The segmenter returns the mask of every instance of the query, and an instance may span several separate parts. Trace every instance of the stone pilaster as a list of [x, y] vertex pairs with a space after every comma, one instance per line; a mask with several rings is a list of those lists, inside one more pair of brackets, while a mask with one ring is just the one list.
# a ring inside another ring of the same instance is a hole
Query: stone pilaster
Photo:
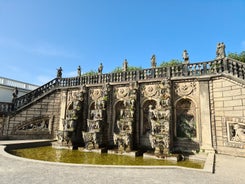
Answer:
[[211, 128], [211, 120], [210, 103], [209, 88], [209, 84], [208, 80], [206, 81], [202, 80], [204, 81], [200, 81], [199, 85], [200, 87], [200, 106], [201, 114], [200, 112], [201, 126], [201, 140], [202, 138], [201, 145], [201, 149], [203, 149], [209, 151], [213, 151], [212, 141]]
[[63, 130], [63, 122], [65, 118], [66, 114], [66, 110], [67, 98], [67, 91], [62, 91], [61, 93], [61, 97], [59, 98], [61, 98], [60, 113], [59, 124], [58, 128], [59, 130]]

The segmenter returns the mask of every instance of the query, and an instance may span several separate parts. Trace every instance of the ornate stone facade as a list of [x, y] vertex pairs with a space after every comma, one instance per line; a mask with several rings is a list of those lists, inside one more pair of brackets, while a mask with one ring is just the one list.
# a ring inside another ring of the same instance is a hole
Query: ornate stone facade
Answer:
[[196, 150], [200, 149], [199, 146], [200, 135], [199, 124], [199, 118], [198, 114], [199, 108], [199, 85], [198, 81], [194, 80], [185, 80], [187, 81], [176, 82], [173, 87], [174, 87], [174, 122], [175, 122], [173, 126], [174, 138], [176, 140], [175, 145], [175, 147], [179, 147], [176, 149], [185, 150]]
[[80, 136], [80, 131], [79, 133], [80, 126], [79, 122], [81, 119], [81, 115], [84, 97], [83, 96], [86, 91], [84, 87], [83, 86], [80, 90], [76, 91], [69, 91], [67, 97], [67, 101], [68, 107], [66, 110], [65, 119], [63, 119], [62, 123], [63, 125], [61, 130], [58, 130], [57, 136], [59, 144], [63, 146], [69, 146], [74, 145], [72, 146], [78, 147], [80, 140], [78, 140]]
[[16, 138], [58, 138], [58, 142], [63, 146], [84, 147], [89, 150], [104, 147], [111, 149], [116, 149], [120, 152], [126, 152], [136, 150], [154, 150], [156, 154], [166, 154], [180, 148], [180, 151], [196, 151], [200, 150], [215, 151], [228, 154], [245, 155], [244, 138], [243, 134], [245, 127], [243, 119], [245, 115], [245, 81], [244, 64], [233, 59], [223, 56], [211, 61], [196, 63], [185, 63], [169, 67], [157, 67], [153, 64], [151, 68], [133, 71], [129, 70], [106, 74], [102, 73], [102, 66], [98, 75], [78, 75], [77, 77], [65, 78], [61, 76], [52, 80], [46, 84], [27, 94], [19, 97], [10, 106], [2, 105], [6, 115], [1, 122], [1, 137]]
[[[148, 112], [146, 118], [143, 118], [143, 124], [142, 128], [145, 129], [142, 131], [147, 133], [142, 136], [149, 140], [152, 148], [153, 148], [156, 155], [168, 154], [170, 150], [169, 151], [170, 145], [170, 132], [171, 110], [171, 87], [170, 80], [166, 79], [161, 82], [161, 83], [157, 84], [153, 84], [143, 85], [141, 90], [142, 94], [141, 93], [144, 104], [149, 104], [147, 108], [145, 105], [146, 111], [142, 113]], [[148, 125], [150, 124], [148, 131], [145, 126], [146, 122]]]
[[107, 85], [105, 85], [101, 87], [103, 88], [93, 88], [89, 90], [90, 100], [91, 98], [89, 113], [89, 119], [87, 119], [87, 131], [83, 131], [82, 133], [83, 135], [83, 139], [85, 144], [85, 148], [88, 150], [97, 149], [101, 146], [102, 142], [102, 129], [105, 122], [104, 112], [106, 107], [106, 103], [108, 96], [107, 97], [108, 91], [109, 89]]
[[135, 123], [135, 117], [134, 113], [135, 109], [135, 102], [137, 99], [137, 90], [138, 86], [137, 83], [130, 83], [129, 86], [120, 87], [116, 87], [115, 90], [115, 96], [117, 100], [116, 104], [120, 104], [122, 105], [116, 106], [120, 108], [116, 111], [121, 113], [116, 116], [116, 124], [114, 127], [114, 132], [113, 136], [114, 144], [117, 145], [118, 149], [119, 152], [123, 153], [124, 151], [128, 152], [132, 150], [132, 145], [133, 127]]

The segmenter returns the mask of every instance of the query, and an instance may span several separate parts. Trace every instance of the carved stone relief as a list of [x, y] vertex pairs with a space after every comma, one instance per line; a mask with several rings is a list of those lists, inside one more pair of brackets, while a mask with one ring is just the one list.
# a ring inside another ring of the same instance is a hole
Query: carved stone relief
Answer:
[[[73, 91], [69, 91], [67, 95], [68, 95], [67, 100], [68, 107], [66, 111], [66, 115], [64, 120], [63, 121], [63, 129], [58, 131], [57, 134], [58, 143], [61, 145], [66, 146], [71, 146], [71, 144], [75, 144], [75, 142], [78, 142], [77, 137], [78, 134], [77, 129], [79, 122], [78, 122], [81, 117], [82, 103], [84, 99], [84, 93], [86, 93], [85, 87], [83, 85], [82, 88], [79, 90]], [[72, 139], [73, 136], [73, 141]]]
[[157, 85], [145, 85], [143, 88], [142, 94], [147, 98], [153, 98], [157, 96], [158, 96], [158, 90], [159, 86]]
[[[143, 106], [145, 110], [146, 109], [148, 113], [148, 117], [147, 118], [143, 118], [143, 121], [149, 121], [150, 126], [150, 130], [148, 127], [149, 135], [149, 140], [151, 144], [151, 146], [154, 150], [155, 155], [163, 155], [161, 154], [167, 155], [169, 152], [170, 138], [170, 134], [169, 127], [170, 129], [171, 111], [171, 101], [170, 86], [170, 82], [167, 78], [161, 82], [163, 83], [155, 84], [151, 84], [142, 86], [142, 95], [143, 99], [149, 99], [145, 101], [146, 105], [146, 101], [149, 105], [148, 109], [144, 104]], [[143, 125], [148, 125], [144, 122], [143, 123]], [[146, 127], [143, 127], [143, 129], [146, 129]]]
[[117, 100], [117, 107], [115, 111], [116, 117], [116, 122], [115, 124], [113, 136], [114, 144], [117, 145], [118, 150], [120, 153], [127, 152], [131, 151], [132, 147], [132, 135], [133, 131], [134, 115], [135, 103], [137, 95], [136, 96], [137, 90], [137, 84], [135, 83], [130, 83], [129, 86], [119, 87], [118, 86], [115, 90], [115, 96]]
[[26, 134], [41, 133], [45, 133], [43, 132], [49, 133], [50, 120], [52, 120], [53, 119], [47, 116], [39, 116], [30, 119], [26, 121], [24, 121], [18, 125], [14, 127], [13, 132], [15, 134]]
[[229, 120], [226, 122], [227, 124], [228, 140], [232, 142], [243, 143], [245, 143], [245, 120], [234, 118], [231, 120]]
[[90, 89], [90, 92], [91, 104], [95, 104], [92, 107], [90, 104], [89, 115], [89, 119], [87, 119], [87, 131], [82, 131], [84, 141], [85, 143], [85, 147], [87, 150], [98, 149], [100, 146], [102, 142], [102, 130], [103, 122], [105, 117], [103, 117], [106, 106], [107, 96], [109, 90], [109, 86], [106, 84], [100, 88], [96, 88]]
[[174, 88], [176, 94], [181, 97], [190, 95], [194, 95], [197, 90], [197, 82], [193, 81], [194, 82], [177, 83], [175, 83]]

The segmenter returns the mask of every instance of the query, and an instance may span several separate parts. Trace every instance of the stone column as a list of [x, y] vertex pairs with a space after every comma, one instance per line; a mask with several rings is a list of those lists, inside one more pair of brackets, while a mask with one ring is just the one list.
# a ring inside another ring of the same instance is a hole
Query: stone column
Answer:
[[203, 149], [207, 151], [213, 151], [211, 129], [211, 118], [210, 103], [209, 88], [209, 84], [208, 80], [203, 80], [199, 82], [200, 90], [200, 112], [201, 128], [200, 126], [201, 132], [201, 149]]

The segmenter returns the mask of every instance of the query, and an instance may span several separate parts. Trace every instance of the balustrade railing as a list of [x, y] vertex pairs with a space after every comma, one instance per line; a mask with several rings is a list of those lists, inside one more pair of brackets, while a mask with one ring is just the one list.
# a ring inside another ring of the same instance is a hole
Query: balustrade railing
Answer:
[[[31, 102], [35, 99], [56, 88], [69, 87], [77, 86], [98, 84], [109, 83], [117, 83], [124, 82], [137, 81], [157, 79], [165, 78], [186, 77], [197, 76], [195, 77], [206, 75], [225, 73], [230, 74], [241, 79], [245, 79], [245, 63], [240, 62], [236, 60], [228, 58], [224, 58], [224, 59], [195, 63], [181, 64], [173, 66], [167, 67], [162, 67], [139, 70], [122, 72], [105, 74], [101, 74], [77, 77], [65, 78], [58, 78], [54, 79], [46, 84], [16, 99], [13, 104], [15, 110]], [[0, 112], [5, 110], [9, 110], [13, 109], [12, 106], [0, 106]]]
[[39, 97], [48, 92], [56, 87], [57, 87], [58, 83], [58, 79], [54, 79], [49, 82], [38, 88], [14, 100], [13, 101], [14, 108], [15, 110], [31, 102], [35, 99]]
[[0, 114], [4, 114], [9, 112], [13, 110], [13, 104], [12, 103], [4, 102], [0, 102]]

